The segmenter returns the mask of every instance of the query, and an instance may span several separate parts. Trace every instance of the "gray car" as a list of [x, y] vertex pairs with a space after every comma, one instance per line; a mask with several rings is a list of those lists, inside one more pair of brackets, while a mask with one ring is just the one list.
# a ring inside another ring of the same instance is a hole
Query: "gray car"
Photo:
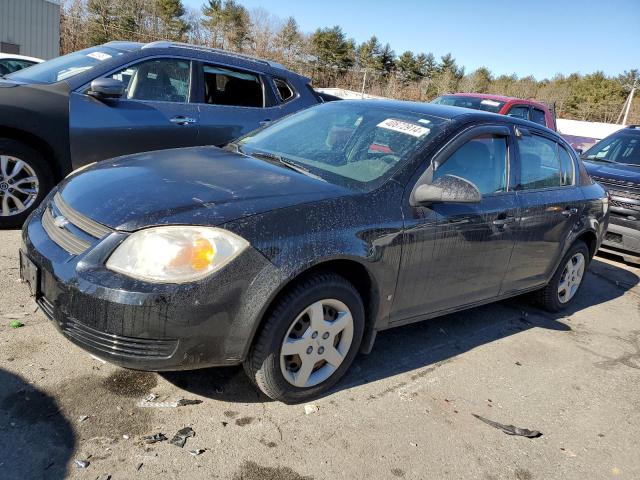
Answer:
[[161, 41], [146, 44], [130, 42], [113, 42], [72, 53], [0, 78], [0, 227], [19, 226], [57, 182], [73, 170], [106, 158], [153, 150], [202, 145], [223, 145], [278, 118], [323, 101], [310, 86], [309, 79], [289, 71], [279, 64], [238, 54], [173, 42]]

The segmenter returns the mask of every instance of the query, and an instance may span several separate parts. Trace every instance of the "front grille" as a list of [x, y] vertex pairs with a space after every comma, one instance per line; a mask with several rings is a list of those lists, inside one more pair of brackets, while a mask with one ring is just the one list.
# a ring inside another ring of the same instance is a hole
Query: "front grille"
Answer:
[[605, 235], [605, 240], [615, 243], [623, 244], [623, 239], [621, 234], [614, 233], [610, 232], [606, 232]]
[[616, 207], [631, 210], [640, 210], [640, 205], [630, 203], [619, 200], [615, 198], [612, 198], [610, 202], [611, 207]]
[[79, 322], [75, 319], [71, 317], [67, 317], [61, 326], [64, 333], [84, 345], [109, 355], [124, 357], [160, 359], [171, 357], [177, 348], [178, 341], [174, 339], [147, 339], [124, 336], [106, 333], [87, 326]]
[[[604, 186], [608, 188], [616, 189], [627, 188], [636, 189], [640, 189], [640, 184], [630, 181], [619, 180], [606, 177], [591, 175], [591, 178]], [[640, 192], [637, 192], [638, 198], [640, 198]]]
[[[53, 242], [54, 242], [62, 248], [73, 255], [78, 255], [90, 248], [93, 240], [102, 238], [112, 232], [111, 229], [92, 220], [82, 215], [70, 207], [62, 198], [58, 191], [45, 210], [42, 219], [42, 226]], [[67, 228], [68, 225], [72, 225], [77, 231]]]
[[42, 296], [37, 299], [37, 304], [50, 320], [54, 318], [54, 306], [46, 297]]

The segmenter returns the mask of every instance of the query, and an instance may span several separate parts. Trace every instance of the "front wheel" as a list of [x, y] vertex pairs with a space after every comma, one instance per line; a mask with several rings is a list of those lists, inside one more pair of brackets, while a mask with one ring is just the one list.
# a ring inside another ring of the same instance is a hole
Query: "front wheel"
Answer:
[[338, 275], [328, 273], [314, 275], [300, 282], [277, 302], [265, 323], [244, 365], [246, 372], [259, 388], [270, 398], [288, 403], [302, 402], [317, 396], [331, 387], [344, 375], [358, 352], [364, 329], [364, 308], [359, 294], [350, 282]]
[[562, 260], [556, 272], [547, 286], [537, 292], [537, 301], [542, 307], [551, 312], [557, 312], [569, 306], [575, 298], [579, 290], [582, 285], [584, 276], [589, 262], [589, 251], [587, 245], [581, 241], [576, 241], [565, 255]]
[[53, 186], [53, 181], [51, 171], [47, 163], [39, 152], [18, 141], [10, 139], [0, 139], [0, 228], [10, 228], [21, 227], [27, 217], [39, 204]]

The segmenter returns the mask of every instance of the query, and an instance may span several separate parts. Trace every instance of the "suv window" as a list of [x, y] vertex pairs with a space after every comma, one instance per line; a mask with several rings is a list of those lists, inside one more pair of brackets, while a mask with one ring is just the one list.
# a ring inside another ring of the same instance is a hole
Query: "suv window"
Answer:
[[483, 195], [507, 191], [507, 137], [495, 135], [482, 135], [469, 140], [444, 161], [434, 173], [433, 178], [437, 179], [445, 175], [455, 175], [463, 178], [473, 183]]
[[509, 111], [507, 114], [508, 116], [528, 120], [529, 118], [529, 107], [527, 106], [513, 106]]
[[278, 92], [279, 97], [282, 102], [285, 102], [292, 98], [294, 95], [293, 89], [291, 87], [286, 81], [278, 78], [274, 78], [274, 83]]
[[154, 59], [130, 66], [110, 76], [125, 83], [126, 89], [123, 98], [134, 100], [177, 102], [187, 102], [189, 97], [190, 83], [190, 62], [186, 60], [170, 59]]
[[264, 99], [261, 81], [256, 74], [210, 65], [204, 65], [203, 69], [204, 73], [204, 101], [208, 104], [247, 107], [264, 107]]
[[548, 139], [537, 135], [526, 135], [518, 138], [518, 144], [520, 155], [520, 187], [525, 190], [530, 189], [535, 189], [557, 187], [562, 185], [561, 163], [558, 151], [558, 144], [554, 141]]
[[603, 140], [595, 145], [584, 153], [583, 158], [587, 160], [637, 165], [640, 165], [640, 135], [628, 132], [619, 132]]
[[36, 62], [26, 60], [16, 59], [2, 59], [0, 62], [0, 75], [4, 75], [9, 74], [28, 67], [34, 65]]
[[536, 108], [531, 109], [530, 119], [531, 121], [537, 123], [541, 125], [546, 126], [546, 122], [545, 113], [544, 111]]

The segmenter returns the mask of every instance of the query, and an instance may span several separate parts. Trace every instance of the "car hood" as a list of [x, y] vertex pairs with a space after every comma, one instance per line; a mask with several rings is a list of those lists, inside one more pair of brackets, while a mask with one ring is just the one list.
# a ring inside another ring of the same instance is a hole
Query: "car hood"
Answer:
[[588, 160], [582, 160], [589, 175], [603, 178], [607, 178], [618, 181], [625, 182], [631, 182], [640, 184], [640, 167], [636, 167], [622, 164], [613, 164], [596, 162], [592, 162]]
[[247, 156], [213, 147], [194, 147], [143, 153], [100, 162], [68, 178], [60, 187], [61, 195], [67, 204], [80, 213], [106, 226], [123, 231], [132, 231], [150, 226], [171, 224], [218, 225], [244, 217], [290, 206], [350, 194], [351, 190], [310, 177], [289, 169]]

